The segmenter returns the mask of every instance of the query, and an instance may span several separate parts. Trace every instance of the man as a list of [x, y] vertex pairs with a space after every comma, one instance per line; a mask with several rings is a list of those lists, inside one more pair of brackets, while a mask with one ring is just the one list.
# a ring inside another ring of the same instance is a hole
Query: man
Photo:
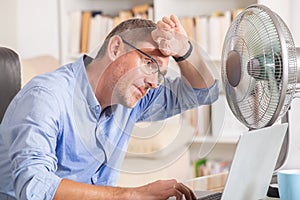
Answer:
[[[218, 96], [218, 86], [210, 71], [201, 58], [197, 49], [188, 41], [186, 33], [176, 16], [165, 17], [156, 24], [148, 20], [134, 19], [123, 22], [109, 34], [94, 60], [85, 55], [77, 61], [62, 67], [51, 73], [39, 76], [30, 81], [15, 97], [7, 110], [0, 127], [0, 197], [23, 199], [164, 199], [174, 196], [180, 200], [184, 194], [186, 199], [195, 199], [194, 195], [189, 188], [175, 180], [161, 180], [142, 186], [134, 188], [123, 188], [115, 186], [133, 127], [136, 122], [154, 120], [161, 120], [197, 106], [214, 102]], [[178, 62], [181, 74], [177, 79], [171, 80], [165, 77], [170, 55]]]

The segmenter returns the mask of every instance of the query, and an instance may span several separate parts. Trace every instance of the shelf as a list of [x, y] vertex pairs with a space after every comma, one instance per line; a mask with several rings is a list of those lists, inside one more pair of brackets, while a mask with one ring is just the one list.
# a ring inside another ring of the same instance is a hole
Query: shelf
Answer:
[[[72, 61], [74, 61], [73, 57], [70, 53], [70, 34], [69, 30], [70, 22], [70, 13], [81, 11], [94, 10], [101, 10], [103, 15], [115, 16], [119, 15], [120, 11], [127, 11], [131, 9], [135, 6], [144, 4], [153, 5], [153, 13], [154, 21], [157, 21], [164, 16], [170, 16], [171, 14], [175, 14], [179, 17], [189, 17], [204, 15], [210, 15], [216, 11], [229, 11], [238, 8], [243, 8], [256, 3], [256, 0], [247, 0], [243, 1], [233, 0], [191, 0], [183, 1], [167, 0], [163, 1], [153, 0], [113, 0], [115, 1], [107, 0], [91, 0], [87, 1], [77, 0], [61, 0], [58, 5], [59, 15], [59, 37], [60, 60], [62, 64]], [[214, 50], [209, 51], [212, 59], [219, 58], [220, 51], [213, 48]], [[76, 38], [77, 36], [76, 31], [72, 31], [72, 35]], [[75, 42], [73, 47], [78, 47], [77, 42]], [[211, 48], [216, 46], [213, 45]], [[218, 53], [211, 53], [216, 52]]]
[[238, 136], [234, 137], [236, 136], [223, 136], [219, 137], [209, 136], [198, 136], [193, 139], [193, 143], [210, 143], [227, 144], [236, 144], [238, 141], [239, 136], [238, 138]]
[[[152, 0], [154, 1], [154, 5], [155, 13], [156, 13], [155, 18], [158, 19], [162, 18], [164, 16], [168, 16], [175, 13], [177, 16], [182, 17], [188, 16], [210, 14], [216, 11], [223, 11], [230, 10], [234, 8], [243, 8], [248, 6], [252, 4], [256, 4], [258, 2], [255, 0], [245, 0], [241, 1], [235, 0], [189, 0], [182, 1], [172, 0], [163, 0], [165, 1], [157, 0]], [[164, 9], [167, 8], [169, 9]]]
[[191, 162], [192, 162], [201, 158], [205, 158], [215, 160], [231, 160], [235, 151], [238, 139], [238, 137], [223, 137], [217, 138], [210, 136], [206, 137], [198, 137], [193, 141], [189, 147], [190, 156]]

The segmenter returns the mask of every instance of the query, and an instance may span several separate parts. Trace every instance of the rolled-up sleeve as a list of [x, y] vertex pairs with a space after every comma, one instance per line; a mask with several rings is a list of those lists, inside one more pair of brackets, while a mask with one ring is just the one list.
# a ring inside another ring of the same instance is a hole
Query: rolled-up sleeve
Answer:
[[54, 96], [49, 93], [46, 89], [40, 87], [36, 87], [19, 95], [19, 97], [15, 99], [14, 108], [10, 109], [9, 125], [6, 126], [6, 131], [11, 132], [6, 137], [7, 141], [11, 141], [11, 146], [9, 149], [9, 156], [11, 161], [13, 184], [18, 199], [52, 199], [61, 180], [55, 173], [57, 169], [57, 160], [55, 152], [56, 146], [57, 136], [59, 132], [59, 109], [52, 109], [55, 108], [59, 108], [58, 103]]
[[49, 200], [53, 199], [54, 195], [59, 184], [61, 180], [62, 179], [56, 176], [52, 173], [46, 172], [42, 172], [37, 174], [28, 182], [29, 183], [24, 185], [26, 189], [25, 192], [20, 191], [21, 197], [20, 195], [20, 199], [42, 200]]
[[187, 110], [195, 108], [202, 105], [206, 105], [211, 104], [217, 100], [219, 95], [219, 82], [217, 79], [213, 85], [207, 88], [193, 88], [189, 85], [185, 83], [181, 78], [177, 78], [174, 80], [166, 79], [165, 85], [158, 88], [153, 90], [152, 90], [142, 99], [137, 108], [139, 111], [135, 113], [143, 113], [138, 117], [138, 121], [151, 121], [162, 120], [169, 117], [183, 112]]
[[219, 96], [219, 82], [217, 79], [214, 84], [208, 88], [199, 89], [195, 88], [193, 88], [193, 91], [197, 97], [198, 103], [200, 105], [207, 105], [211, 104], [217, 100]]

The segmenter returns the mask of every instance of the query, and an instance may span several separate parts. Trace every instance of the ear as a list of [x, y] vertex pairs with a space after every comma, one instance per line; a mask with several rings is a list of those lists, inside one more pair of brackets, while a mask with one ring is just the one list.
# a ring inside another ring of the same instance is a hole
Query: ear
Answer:
[[109, 57], [111, 60], [115, 60], [117, 58], [121, 55], [123, 49], [123, 45], [122, 38], [120, 36], [114, 35], [116, 36], [111, 37], [110, 41], [109, 41], [107, 49], [107, 53]]

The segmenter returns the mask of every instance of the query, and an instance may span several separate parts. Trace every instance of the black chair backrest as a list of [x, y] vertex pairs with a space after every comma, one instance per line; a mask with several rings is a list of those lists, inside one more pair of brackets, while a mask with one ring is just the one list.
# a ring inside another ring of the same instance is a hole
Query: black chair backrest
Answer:
[[21, 88], [21, 66], [18, 54], [14, 51], [11, 49], [4, 47], [0, 47], [0, 123], [9, 104], [13, 98]]

